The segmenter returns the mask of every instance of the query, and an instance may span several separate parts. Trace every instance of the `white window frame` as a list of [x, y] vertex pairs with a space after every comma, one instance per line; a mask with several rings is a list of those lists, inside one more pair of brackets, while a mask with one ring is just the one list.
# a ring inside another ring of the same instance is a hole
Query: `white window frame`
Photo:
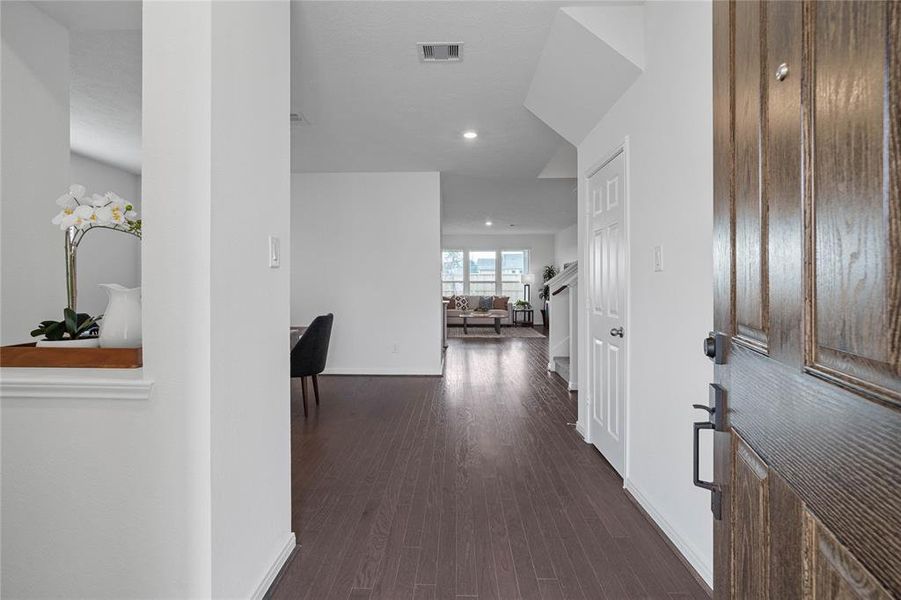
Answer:
[[[531, 261], [531, 249], [520, 247], [503, 247], [499, 248], [466, 248], [462, 249], [463, 255], [463, 295], [471, 295], [470, 278], [470, 254], [474, 252], [494, 252], [495, 256], [495, 276], [494, 280], [495, 288], [494, 295], [500, 296], [503, 292], [502, 265], [502, 253], [507, 252], [523, 252], [524, 256], [524, 262], [523, 275], [530, 273]], [[447, 252], [457, 252], [462, 250], [458, 248], [442, 248], [442, 253]], [[442, 293], [444, 283], [458, 283], [458, 280], [445, 280], [443, 277], [443, 267], [442, 269]]]

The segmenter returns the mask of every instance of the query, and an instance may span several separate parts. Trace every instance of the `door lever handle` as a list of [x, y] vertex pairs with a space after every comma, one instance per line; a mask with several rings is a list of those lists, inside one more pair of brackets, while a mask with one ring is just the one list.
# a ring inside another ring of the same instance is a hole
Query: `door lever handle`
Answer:
[[624, 331], [623, 327], [618, 327], [620, 328], [611, 328], [610, 331], [610, 335], [615, 337], [616, 336], [623, 338], [624, 336]]
[[692, 404], [693, 408], [697, 409], [706, 410], [709, 414], [713, 415], [715, 412], [715, 407], [711, 407], [706, 405], [698, 404]]

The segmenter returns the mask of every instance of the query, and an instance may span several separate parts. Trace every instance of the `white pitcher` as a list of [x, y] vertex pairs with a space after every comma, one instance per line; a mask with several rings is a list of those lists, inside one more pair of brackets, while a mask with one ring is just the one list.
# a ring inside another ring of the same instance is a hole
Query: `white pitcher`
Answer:
[[142, 328], [141, 287], [126, 288], [118, 284], [97, 284], [108, 292], [109, 302], [106, 310], [100, 322], [100, 348], [133, 348], [142, 346]]

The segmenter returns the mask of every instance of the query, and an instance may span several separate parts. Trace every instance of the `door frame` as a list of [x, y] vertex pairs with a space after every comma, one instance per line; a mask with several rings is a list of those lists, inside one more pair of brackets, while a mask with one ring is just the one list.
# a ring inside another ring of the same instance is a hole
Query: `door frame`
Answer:
[[[624, 326], [628, 336], [631, 331], [631, 204], [631, 180], [630, 135], [625, 135], [622, 141], [603, 154], [601, 159], [593, 162], [581, 175], [580, 182], [583, 191], [580, 209], [585, 221], [580, 233], [585, 241], [582, 256], [586, 278], [582, 300], [584, 304], [583, 314], [587, 332], [579, 341], [581, 355], [586, 358], [585, 387], [588, 393], [582, 402], [586, 417], [585, 423], [584, 440], [593, 445], [591, 426], [591, 398], [595, 391], [591, 384], [590, 344], [591, 280], [591, 271], [588, 260], [590, 253], [588, 242], [591, 238], [590, 223], [591, 210], [588, 192], [588, 182], [590, 178], [619, 155], [623, 154], [624, 166], [624, 177], [623, 196], [625, 204], [623, 231], [623, 244], [626, 251], [624, 269], [624, 281], [625, 313]], [[625, 354], [625, 368], [623, 392], [623, 474], [624, 488], [631, 472], [630, 466], [631, 382], [632, 345], [630, 337]]]

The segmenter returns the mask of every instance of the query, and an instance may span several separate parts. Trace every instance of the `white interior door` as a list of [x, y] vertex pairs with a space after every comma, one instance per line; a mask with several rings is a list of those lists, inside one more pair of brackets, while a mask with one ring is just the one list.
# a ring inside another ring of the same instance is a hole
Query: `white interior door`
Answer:
[[625, 451], [625, 388], [627, 333], [625, 329], [626, 287], [625, 176], [625, 153], [621, 152], [588, 178], [588, 208], [590, 229], [589, 246], [590, 267], [589, 272], [589, 413], [588, 437], [614, 468], [623, 476]]

